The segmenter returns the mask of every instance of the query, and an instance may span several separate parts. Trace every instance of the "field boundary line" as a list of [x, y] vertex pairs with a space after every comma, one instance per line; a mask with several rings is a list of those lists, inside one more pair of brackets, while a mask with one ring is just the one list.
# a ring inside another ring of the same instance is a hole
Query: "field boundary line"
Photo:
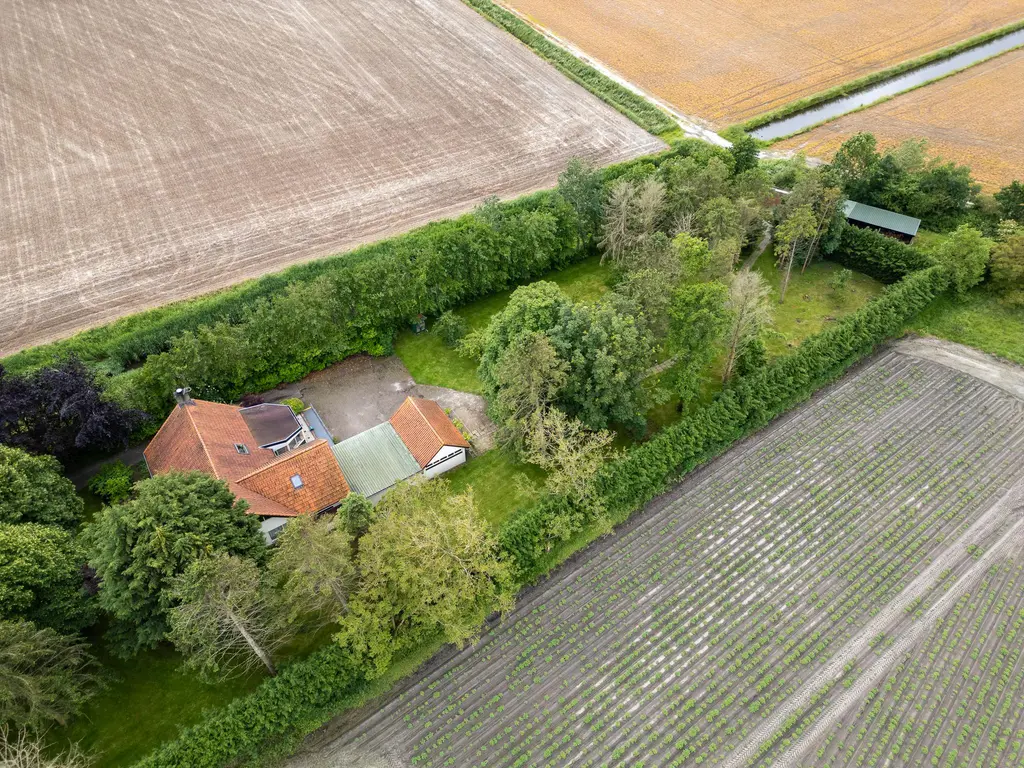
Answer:
[[871, 651], [873, 640], [904, 618], [909, 607], [938, 581], [941, 574], [956, 561], [968, 555], [961, 546], [972, 539], [981, 540], [999, 530], [1004, 518], [1018, 518], [996, 543], [987, 549], [969, 569], [935, 601], [922, 617], [901, 633], [898, 640], [859, 675], [854, 684], [816, 718], [813, 726], [801, 734], [800, 739], [772, 763], [773, 768], [792, 768], [812, 744], [834, 724], [835, 717], [863, 700], [865, 696], [888, 671], [895, 660], [917, 642], [925, 631], [958, 600], [963, 590], [991, 565], [1009, 545], [1024, 540], [1024, 480], [1020, 480], [908, 585], [900, 593], [894, 601], [869, 622], [821, 669], [804, 682], [786, 704], [761, 723], [720, 768], [738, 768], [753, 764], [764, 755], [758, 753], [762, 746], [776, 735], [792, 716], [802, 717], [814, 696], [822, 687], [839, 680], [846, 664]]
[[[982, 33], [945, 47], [847, 82], [792, 102], [750, 119], [727, 127], [721, 132], [728, 134], [738, 131], [749, 132], [816, 107], [839, 98], [849, 96], [885, 81], [919, 68], [945, 59], [1024, 28], [1024, 19], [993, 30]], [[991, 58], [977, 62], [972, 66], [983, 63]], [[806, 131], [798, 131], [791, 135], [798, 135]], [[929, 86], [933, 81], [917, 87]], [[828, 122], [842, 116], [837, 116], [824, 122]], [[779, 141], [790, 137], [780, 137]], [[809, 126], [807, 130], [817, 126]]]
[[[698, 118], [683, 113], [671, 105], [633, 82], [606, 64], [590, 55], [572, 43], [501, 0], [487, 0], [491, 4], [515, 17], [545, 38], [549, 42], [558, 47], [584, 65], [648, 102], [668, 115], [687, 136], [704, 140], [717, 146], [727, 148], [731, 146], [731, 142], [709, 128]], [[474, 3], [468, 3], [472, 7], [480, 12]], [[552, 62], [559, 70], [565, 72], [556, 63]], [[531, 47], [537, 53], [547, 60], [542, 54]], [[594, 94], [601, 98], [601, 94]]]

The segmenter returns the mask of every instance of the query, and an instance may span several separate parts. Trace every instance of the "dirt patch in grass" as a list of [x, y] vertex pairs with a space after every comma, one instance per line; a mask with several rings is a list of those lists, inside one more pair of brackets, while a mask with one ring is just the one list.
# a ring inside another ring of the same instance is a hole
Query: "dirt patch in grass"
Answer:
[[507, 0], [507, 3], [685, 113], [707, 120], [719, 128], [744, 120], [859, 77], [1019, 20], [1024, 14], [1024, 1], [1016, 0], [988, 3], [959, 3], [954, 7], [940, 0], [916, 0], [907, 4], [870, 0], [856, 4], [797, 0], [767, 3], [762, 0], [691, 0]]
[[928, 139], [930, 151], [946, 160], [971, 166], [975, 179], [991, 192], [1024, 175], [1024, 103], [1020, 91], [1024, 78], [1024, 49], [1013, 51], [952, 76], [893, 98], [886, 102], [842, 117], [776, 144], [775, 148], [801, 151], [828, 160], [844, 141], [856, 133], [866, 131], [875, 134], [884, 148], [910, 139]]
[[171, 4], [142, 0], [95, 0], [49, 5], [29, 0], [9, 0], [0, 25], [0, 92], [8, 96], [0, 125], [0, 163], [7, 186], [0, 212], [0, 354], [5, 354], [137, 311], [206, 292], [467, 210], [489, 195], [513, 196], [551, 185], [572, 155], [605, 164], [660, 150], [663, 145], [458, 0], [424, 0], [401, 4], [344, 0], [316, 3], [182, 0]]

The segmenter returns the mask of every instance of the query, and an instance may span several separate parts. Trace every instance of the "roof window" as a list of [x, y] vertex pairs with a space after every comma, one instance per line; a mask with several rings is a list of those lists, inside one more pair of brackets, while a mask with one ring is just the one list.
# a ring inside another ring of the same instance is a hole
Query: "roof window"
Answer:
[[249, 455], [249, 450], [246, 445], [238, 443], [234, 443], [234, 447], [237, 453], [241, 455]]
[[292, 485], [294, 489], [301, 489], [303, 486], [303, 482], [300, 475], [296, 474], [290, 478]]

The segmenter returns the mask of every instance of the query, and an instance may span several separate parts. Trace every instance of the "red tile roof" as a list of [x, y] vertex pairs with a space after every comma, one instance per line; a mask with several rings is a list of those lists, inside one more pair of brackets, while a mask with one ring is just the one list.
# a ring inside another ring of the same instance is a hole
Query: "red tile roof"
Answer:
[[[289, 516], [318, 511], [343, 499], [350, 490], [326, 440], [319, 440], [304, 448], [277, 456], [271, 450], [259, 448], [238, 408], [223, 404], [197, 400], [191, 404], [175, 408], [143, 453], [153, 475], [174, 471], [200, 470], [226, 481], [234, 494], [250, 503], [250, 513], [265, 516]], [[282, 477], [291, 491], [290, 477], [295, 474], [302, 475], [304, 486], [300, 493], [285, 494], [276, 480]], [[248, 453], [240, 454], [235, 445], [245, 445]]]
[[426, 467], [434, 456], [446, 445], [470, 448], [469, 443], [454, 425], [440, 406], [432, 400], [408, 397], [391, 418], [390, 423], [421, 467]]
[[[239, 479], [239, 485], [273, 502], [301, 513], [316, 512], [334, 504], [347, 496], [350, 490], [328, 441], [321, 439], [281, 456], [279, 460]], [[303, 485], [299, 488], [294, 488], [291, 478], [298, 475]]]

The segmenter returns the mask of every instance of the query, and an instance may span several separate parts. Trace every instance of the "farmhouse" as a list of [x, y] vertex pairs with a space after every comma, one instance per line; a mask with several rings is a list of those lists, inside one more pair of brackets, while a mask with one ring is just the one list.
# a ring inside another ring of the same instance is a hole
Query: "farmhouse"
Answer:
[[851, 224], [863, 228], [872, 229], [910, 244], [916, 236], [922, 221], [915, 218], [850, 200], [844, 202], [844, 213], [847, 219]]
[[465, 462], [469, 443], [434, 401], [409, 397], [388, 421], [334, 446], [319, 417], [312, 409], [298, 415], [288, 405], [267, 403], [244, 408], [192, 399], [187, 388], [175, 392], [176, 406], [143, 453], [151, 476], [173, 471], [200, 471], [226, 481], [233, 494], [249, 503], [249, 512], [263, 518], [261, 527], [269, 543], [274, 540], [289, 518], [333, 510], [351, 492], [361, 493], [375, 502], [394, 484], [418, 474], [431, 478]]
[[376, 502], [396, 483], [418, 474], [431, 478], [462, 464], [466, 461], [469, 444], [438, 404], [431, 400], [408, 397], [388, 421], [335, 445], [334, 454], [353, 491], [359, 493]]

